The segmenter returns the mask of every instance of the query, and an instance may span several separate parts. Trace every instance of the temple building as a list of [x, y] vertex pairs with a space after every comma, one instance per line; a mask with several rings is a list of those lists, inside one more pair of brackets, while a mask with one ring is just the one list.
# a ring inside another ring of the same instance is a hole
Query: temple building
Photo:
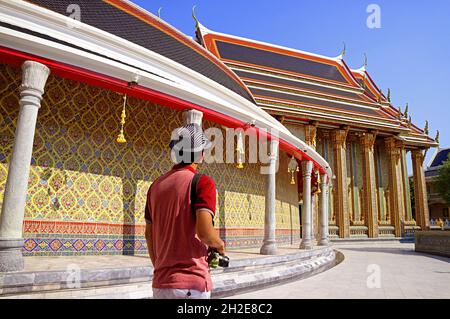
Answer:
[[428, 197], [428, 201], [430, 218], [430, 222], [436, 226], [440, 221], [450, 223], [450, 213], [449, 215], [450, 206], [440, 195], [438, 191], [435, 183], [435, 179], [439, 176], [439, 169], [449, 157], [450, 153], [450, 148], [438, 148], [435, 152], [431, 158], [427, 168], [426, 167], [425, 174]]
[[[236, 161], [203, 164], [200, 171], [213, 177], [217, 185], [218, 201], [215, 224], [228, 249], [261, 246], [261, 254], [276, 254], [277, 245], [299, 244], [300, 249], [310, 249], [315, 245], [328, 245], [328, 237], [400, 237], [419, 229], [427, 229], [429, 221], [425, 178], [422, 167], [425, 149], [437, 146], [436, 142], [412, 123], [406, 112], [400, 112], [378, 88], [365, 69], [350, 70], [341, 56], [330, 58], [210, 31], [197, 22], [195, 41], [154, 15], [126, 0], [10, 0], [0, 2], [0, 165], [0, 272], [23, 269], [23, 256], [49, 256], [103, 254], [146, 254], [144, 211], [147, 190], [154, 180], [172, 167], [168, 146], [172, 130], [186, 123], [196, 123], [225, 132], [233, 128], [249, 134], [236, 136]], [[268, 161], [248, 162], [250, 134], [264, 143]], [[406, 165], [407, 151], [412, 155], [415, 187], [415, 217], [411, 211]], [[215, 140], [215, 144], [226, 148], [225, 141]], [[268, 168], [266, 175], [261, 173], [261, 168]]]
[[[428, 136], [427, 127], [424, 131], [413, 124], [406, 108], [404, 112], [392, 105], [389, 91], [387, 97], [382, 93], [366, 70], [367, 60], [361, 69], [351, 70], [344, 61], [345, 47], [340, 56], [332, 58], [212, 31], [197, 22], [196, 34], [199, 42], [237, 74], [250, 90], [257, 105], [275, 117], [296, 136], [304, 141], [322, 155], [330, 164], [334, 172], [333, 189], [329, 196], [329, 228], [331, 238], [400, 237], [428, 227], [429, 219], [424, 173], [422, 168], [426, 149], [437, 146], [436, 142]], [[416, 190], [415, 216], [412, 216], [406, 159], [408, 151], [412, 158], [414, 186]], [[313, 200], [313, 232], [318, 236], [319, 224], [317, 195]]]

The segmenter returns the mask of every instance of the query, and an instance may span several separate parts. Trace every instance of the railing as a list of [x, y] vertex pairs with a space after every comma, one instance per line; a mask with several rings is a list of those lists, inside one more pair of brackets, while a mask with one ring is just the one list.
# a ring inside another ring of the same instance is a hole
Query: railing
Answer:
[[350, 237], [357, 238], [367, 238], [368, 236], [368, 227], [366, 226], [361, 225], [357, 226], [350, 226]]
[[395, 237], [395, 230], [394, 226], [388, 225], [379, 225], [378, 229], [379, 233], [379, 237]]
[[329, 238], [333, 239], [334, 238], [339, 238], [339, 227], [335, 225], [329, 225]]
[[430, 222], [430, 229], [433, 230], [450, 230], [450, 219], [446, 218], [443, 221], [440, 217], [439, 219], [435, 218], [437, 219], [431, 219]]

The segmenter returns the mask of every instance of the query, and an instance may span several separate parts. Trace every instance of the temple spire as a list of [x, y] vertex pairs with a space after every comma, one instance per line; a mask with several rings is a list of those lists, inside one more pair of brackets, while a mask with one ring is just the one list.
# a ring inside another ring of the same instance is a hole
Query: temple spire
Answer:
[[427, 119], [425, 122], [424, 132], [427, 136], [429, 133], [429, 123]]
[[409, 104], [407, 102], [406, 104], [404, 114], [405, 117], [408, 117]]

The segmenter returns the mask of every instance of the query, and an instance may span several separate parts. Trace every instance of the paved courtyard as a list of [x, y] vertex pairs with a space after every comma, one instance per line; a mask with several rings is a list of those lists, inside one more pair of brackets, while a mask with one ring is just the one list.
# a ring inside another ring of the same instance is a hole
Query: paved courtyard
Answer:
[[450, 298], [450, 258], [441, 257], [414, 252], [414, 244], [408, 243], [379, 243], [349, 244], [334, 244], [335, 248], [344, 254], [345, 258], [343, 262], [329, 270], [310, 278], [266, 289], [234, 296], [229, 298], [246, 298], [257, 299], [280, 298]]

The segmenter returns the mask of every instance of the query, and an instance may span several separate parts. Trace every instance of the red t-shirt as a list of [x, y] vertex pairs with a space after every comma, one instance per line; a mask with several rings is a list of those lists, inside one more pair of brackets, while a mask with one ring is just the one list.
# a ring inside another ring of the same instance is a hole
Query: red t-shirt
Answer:
[[[191, 207], [190, 198], [191, 183], [196, 171], [189, 165], [176, 165], [170, 171], [159, 178], [153, 183], [148, 192], [145, 213], [146, 222], [152, 225], [152, 242], [155, 259], [153, 281], [153, 288], [191, 289], [202, 291], [211, 291], [212, 285], [207, 259], [208, 247], [200, 241], [196, 233], [196, 216]], [[195, 209], [203, 208], [209, 210], [214, 216], [216, 207], [216, 190], [214, 181], [208, 175], [202, 175], [197, 184], [197, 198], [194, 204]]]

